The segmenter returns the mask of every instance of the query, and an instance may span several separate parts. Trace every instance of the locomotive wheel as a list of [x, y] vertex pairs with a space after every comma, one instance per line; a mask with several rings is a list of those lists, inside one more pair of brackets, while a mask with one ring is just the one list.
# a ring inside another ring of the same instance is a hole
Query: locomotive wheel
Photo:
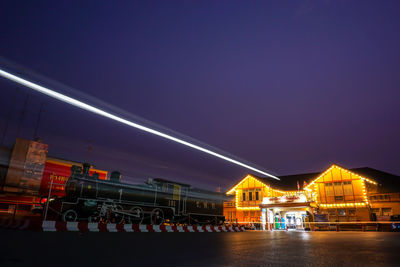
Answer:
[[122, 214], [118, 213], [118, 212], [123, 210], [122, 206], [118, 205], [114, 207], [116, 212], [112, 212], [110, 218], [110, 222], [113, 223], [120, 224], [124, 222], [124, 217], [126, 217]]
[[132, 207], [129, 212], [129, 213], [133, 215], [129, 216], [127, 216], [126, 221], [126, 223], [131, 224], [141, 224], [143, 220], [144, 216], [143, 210], [139, 207]]
[[75, 222], [77, 219], [77, 214], [75, 210], [70, 209], [70, 210], [65, 211], [62, 216], [62, 220], [65, 222]]
[[151, 224], [155, 225], [159, 225], [163, 223], [164, 221], [164, 213], [161, 209], [157, 208], [153, 210], [152, 210], [150, 218], [151, 220]]

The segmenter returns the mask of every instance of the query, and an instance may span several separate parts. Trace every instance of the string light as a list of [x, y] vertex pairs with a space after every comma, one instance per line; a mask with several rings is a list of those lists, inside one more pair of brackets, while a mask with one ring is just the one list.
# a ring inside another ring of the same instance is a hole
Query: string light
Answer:
[[251, 206], [247, 207], [237, 207], [238, 210], [260, 210], [260, 208], [258, 207]]
[[[285, 191], [274, 189], [264, 183], [256, 178], [250, 175], [248, 175], [243, 179], [234, 187], [227, 194], [235, 192], [236, 188], [240, 185], [247, 179], [252, 178], [260, 183], [265, 186], [265, 188], [273, 191], [283, 195], [284, 196], [293, 196], [305, 194], [309, 194], [308, 198], [310, 198], [315, 202], [309, 204], [314, 206], [312, 207], [331, 208], [343, 208], [354, 207], [363, 208], [369, 205], [369, 204], [366, 186], [366, 182], [376, 185], [378, 184], [376, 182], [347, 170], [333, 164], [332, 166], [315, 179], [301, 191]], [[349, 203], [341, 203], [323, 204], [318, 202], [317, 194], [318, 196], [316, 181], [334, 169], [338, 169], [346, 173], [351, 174], [352, 180], [357, 180], [361, 182], [361, 188], [363, 195], [363, 202]], [[260, 210], [260, 208], [252, 206], [243, 207], [239, 207], [239, 194], [236, 190], [236, 208], [239, 210]]]
[[255, 177], [251, 175], [248, 175], [245, 177], [230, 190], [225, 194], [231, 195], [234, 191], [235, 193], [236, 188], [240, 185], [245, 181], [250, 178], [251, 178], [257, 181], [263, 185], [264, 185], [264, 187], [272, 189], [274, 191], [284, 194], [285, 192], [286, 191], [282, 191], [275, 189], [271, 188], [270, 186], [261, 181]]
[[361, 206], [365, 206], [368, 204], [366, 203], [361, 202], [357, 203], [344, 203], [328, 204], [319, 204], [320, 207], [326, 208], [330, 208], [347, 207]]
[[315, 182], [319, 179], [324, 176], [333, 169], [339, 169], [344, 172], [351, 174], [353, 176], [360, 178], [360, 179], [368, 182], [372, 184], [377, 185], [378, 183], [376, 182], [361, 176], [355, 173], [340, 167], [334, 164], [319, 176], [316, 178], [309, 184], [305, 187], [305, 190], [311, 190], [308, 188], [312, 185], [316, 185]]
[[241, 210], [260, 210], [260, 207], [248, 206], [243, 207], [239, 206], [239, 190], [236, 190], [236, 188], [248, 179], [252, 179], [251, 178], [260, 183], [266, 188], [264, 189], [269, 189], [276, 192], [283, 194], [285, 194], [285, 191], [282, 191], [274, 189], [264, 183], [251, 175], [248, 175], [244, 178], [230, 190], [226, 193], [228, 195], [233, 193], [234, 191], [235, 193], [235, 197], [236, 201], [235, 205], [236, 209]]

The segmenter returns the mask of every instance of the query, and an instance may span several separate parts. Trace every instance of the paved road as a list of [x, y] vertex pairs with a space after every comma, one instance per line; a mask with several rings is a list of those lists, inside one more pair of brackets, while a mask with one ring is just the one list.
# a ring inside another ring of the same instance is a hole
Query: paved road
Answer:
[[53, 233], [27, 232], [8, 230], [0, 230], [1, 241], [0, 246], [0, 266], [161, 266], [343, 266], [400, 266], [400, 233], [370, 232], [257, 232], [233, 233], [88, 233], [80, 236], [77, 232]]

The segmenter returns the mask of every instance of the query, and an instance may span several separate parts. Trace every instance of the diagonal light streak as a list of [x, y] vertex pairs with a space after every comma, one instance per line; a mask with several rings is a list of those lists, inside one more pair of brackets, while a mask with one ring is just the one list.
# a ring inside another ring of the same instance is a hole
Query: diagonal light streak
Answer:
[[90, 105], [80, 101], [34, 83], [7, 72], [0, 69], [0, 76], [15, 82], [39, 92], [74, 106], [88, 111], [113, 120], [121, 123], [141, 130], [164, 138], [181, 144], [203, 152], [240, 166], [262, 174], [278, 180], [280, 180], [278, 177], [236, 160], [215, 152], [167, 134], [133, 122], [122, 118]]

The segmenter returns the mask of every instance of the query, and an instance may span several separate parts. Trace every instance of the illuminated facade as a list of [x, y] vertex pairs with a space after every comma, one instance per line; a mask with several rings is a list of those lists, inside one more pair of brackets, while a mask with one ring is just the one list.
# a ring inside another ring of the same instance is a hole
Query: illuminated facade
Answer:
[[[392, 191], [399, 191], [400, 177], [369, 168], [364, 168], [348, 170], [337, 165], [333, 165], [322, 173], [314, 173], [286, 176], [282, 176], [280, 181], [273, 181], [252, 175], [248, 175], [226, 193], [232, 196], [232, 200], [224, 203], [224, 214], [227, 220], [234, 223], [268, 223], [276, 228], [280, 228], [284, 225], [289, 228], [305, 228], [306, 222], [319, 221], [341, 222], [355, 221], [388, 220], [388, 216], [400, 215], [400, 194]], [[386, 183], [391, 186], [382, 186]]]
[[254, 221], [256, 222], [260, 220], [260, 205], [265, 197], [276, 197], [283, 196], [285, 192], [278, 190], [274, 189], [267, 184], [261, 179], [252, 175], [248, 175], [230, 190], [227, 194], [230, 195], [235, 195], [235, 201], [225, 202], [224, 205], [224, 212], [225, 218], [229, 221], [250, 222]]

